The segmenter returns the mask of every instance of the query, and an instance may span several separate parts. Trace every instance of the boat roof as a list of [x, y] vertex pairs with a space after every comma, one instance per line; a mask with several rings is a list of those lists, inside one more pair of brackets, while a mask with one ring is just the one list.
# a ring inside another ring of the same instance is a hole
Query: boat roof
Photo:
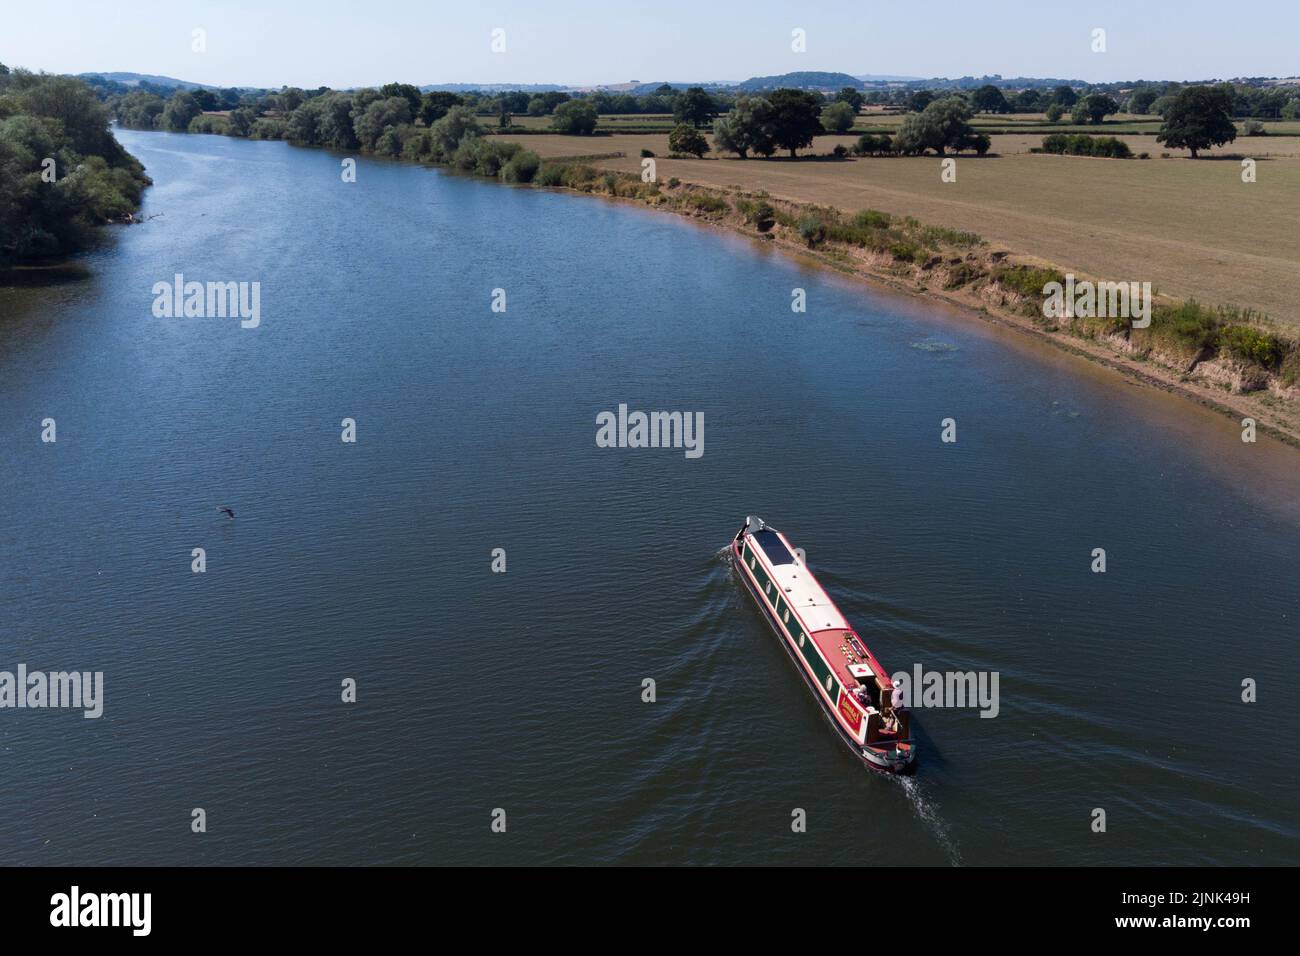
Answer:
[[810, 633], [826, 629], [844, 629], [850, 626], [807, 569], [792, 552], [781, 534], [773, 529], [763, 528], [750, 536], [766, 558], [774, 579], [781, 589], [789, 605], [796, 611]]
[[889, 675], [831, 601], [812, 574], [795, 554], [782, 534], [765, 526], [748, 536], [764, 557], [773, 580], [780, 588], [789, 605], [795, 610], [825, 659], [845, 686], [854, 687], [870, 681], [867, 673], [854, 673], [852, 668], [859, 665], [872, 675], [880, 688], [888, 690], [890, 682]]
[[813, 577], [804, 566], [796, 563], [778, 564], [773, 567], [773, 577], [782, 590], [789, 605], [796, 610], [810, 632], [814, 632], [826, 629], [845, 629], [850, 626]]

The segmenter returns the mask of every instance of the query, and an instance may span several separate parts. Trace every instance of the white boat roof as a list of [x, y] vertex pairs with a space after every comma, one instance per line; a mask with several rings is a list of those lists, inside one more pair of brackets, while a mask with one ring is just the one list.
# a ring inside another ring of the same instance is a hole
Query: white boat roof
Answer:
[[787, 601], [798, 613], [811, 632], [827, 629], [848, 629], [848, 624], [806, 568], [799, 564], [782, 564], [773, 566], [773, 577], [782, 590]]

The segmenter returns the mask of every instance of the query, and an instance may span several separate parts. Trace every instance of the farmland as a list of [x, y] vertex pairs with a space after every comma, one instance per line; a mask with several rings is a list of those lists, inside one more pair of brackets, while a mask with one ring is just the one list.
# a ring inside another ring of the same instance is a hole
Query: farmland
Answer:
[[[1156, 126], [1124, 117], [1088, 131], [1121, 136], [1135, 152], [1149, 152], [1153, 158], [1123, 160], [1030, 154], [1043, 137], [1035, 117], [980, 117], [980, 126], [1024, 124], [1035, 132], [992, 135], [991, 156], [958, 158], [956, 182], [942, 183], [938, 157], [833, 158], [826, 156], [837, 144], [852, 145], [855, 136], [819, 136], [806, 159], [668, 158], [667, 131], [587, 136], [509, 135], [546, 159], [580, 155], [623, 153], [621, 157], [596, 160], [598, 166], [628, 172], [639, 172], [643, 148], [655, 153], [658, 177], [717, 187], [769, 192], [773, 197], [833, 206], [848, 212], [871, 208], [977, 234], [1009, 251], [1105, 279], [1151, 281], [1162, 294], [1261, 311], [1284, 325], [1300, 326], [1300, 313], [1292, 289], [1300, 264], [1300, 232], [1295, 219], [1300, 206], [1300, 136], [1279, 134], [1300, 130], [1298, 123], [1271, 123], [1268, 137], [1244, 137], [1191, 161], [1184, 150], [1168, 150], [1134, 128]], [[1257, 182], [1242, 182], [1240, 156], [1258, 159]], [[601, 117], [601, 130], [624, 119], [644, 124], [655, 117]], [[876, 118], [864, 113], [858, 126], [877, 126]], [[896, 115], [881, 114], [880, 126], [898, 122]]]

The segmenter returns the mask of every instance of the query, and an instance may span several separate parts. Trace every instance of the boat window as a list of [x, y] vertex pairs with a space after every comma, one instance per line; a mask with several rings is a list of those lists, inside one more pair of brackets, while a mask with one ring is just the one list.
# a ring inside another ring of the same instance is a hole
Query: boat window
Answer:
[[753, 537], [762, 549], [772, 565], [795, 564], [794, 557], [782, 542], [780, 538], [774, 531], [764, 530], [755, 533]]

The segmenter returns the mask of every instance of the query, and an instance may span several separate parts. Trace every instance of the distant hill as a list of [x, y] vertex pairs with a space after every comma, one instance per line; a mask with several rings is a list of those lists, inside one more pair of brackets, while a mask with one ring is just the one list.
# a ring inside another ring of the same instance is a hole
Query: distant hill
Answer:
[[131, 87], [146, 85], [162, 88], [192, 90], [201, 88], [205, 85], [165, 76], [134, 73], [135, 72], [89, 72], [76, 75], [81, 79], [98, 78]]
[[908, 81], [908, 86], [938, 90], [948, 89], [969, 90], [985, 85], [993, 85], [1003, 89], [1046, 89], [1064, 85], [1079, 88], [1090, 86], [1086, 81], [1075, 79], [1032, 77], [1017, 77], [1005, 78], [999, 74], [978, 77], [966, 76], [958, 78], [936, 78]]
[[835, 92], [845, 87], [861, 89], [863, 84], [858, 78], [846, 73], [811, 71], [801, 71], [771, 76], [753, 77], [736, 85], [735, 89], [747, 92], [785, 88], [789, 88]]
[[699, 87], [709, 90], [723, 90], [736, 88], [735, 81], [656, 81], [639, 84], [627, 91], [635, 95], [642, 95], [652, 93], [660, 87], [666, 84], [676, 90], [683, 90], [693, 87]]
[[864, 83], [883, 83], [906, 82], [916, 81], [924, 79], [923, 77], [914, 76], [865, 74], [866, 75], [856, 75], [856, 79]]
[[466, 83], [443, 83], [418, 86], [422, 92], [436, 91], [457, 93], [472, 92], [522, 92], [539, 93], [572, 90], [571, 86], [552, 84], [525, 84], [491, 83], [482, 84]]

